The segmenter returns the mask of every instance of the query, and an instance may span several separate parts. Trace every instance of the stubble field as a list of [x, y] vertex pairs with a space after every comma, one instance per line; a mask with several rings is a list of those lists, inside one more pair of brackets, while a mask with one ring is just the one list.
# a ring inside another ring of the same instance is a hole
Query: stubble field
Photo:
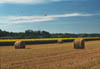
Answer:
[[0, 68], [3, 69], [100, 69], [100, 40], [96, 41], [90, 41], [85, 43], [85, 49], [74, 49], [73, 44], [72, 42], [60, 44], [59, 43], [51, 44], [46, 44], [32, 45], [28, 45], [27, 44], [26, 49], [15, 49], [14, 46], [0, 46]]

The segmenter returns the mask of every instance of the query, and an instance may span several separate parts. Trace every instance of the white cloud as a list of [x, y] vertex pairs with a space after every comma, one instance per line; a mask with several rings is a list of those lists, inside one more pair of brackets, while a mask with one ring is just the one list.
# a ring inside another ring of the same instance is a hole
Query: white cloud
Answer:
[[78, 1], [88, 1], [86, 0], [0, 0], [0, 3], [4, 3], [17, 4], [15, 3], [20, 4], [39, 4], [43, 3], [54, 2], [67, 1], [75, 1], [73, 2]]
[[0, 17], [0, 22], [3, 23], [9, 24], [22, 23], [32, 23], [43, 22], [56, 20], [60, 18], [74, 17], [79, 16], [95, 16], [100, 14], [87, 14], [75, 13], [71, 13], [69, 14], [64, 14], [54, 15], [40, 16], [8, 16]]
[[42, 3], [53, 2], [62, 1], [64, 0], [0, 0], [0, 3], [19, 3], [28, 4], [32, 4], [30, 3], [34, 4], [38, 4]]

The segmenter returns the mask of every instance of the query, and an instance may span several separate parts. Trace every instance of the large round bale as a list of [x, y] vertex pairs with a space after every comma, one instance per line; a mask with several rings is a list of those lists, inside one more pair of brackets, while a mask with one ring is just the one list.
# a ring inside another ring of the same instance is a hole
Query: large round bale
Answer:
[[85, 47], [85, 40], [83, 39], [75, 39], [74, 42], [74, 48], [77, 49], [84, 49]]
[[60, 39], [56, 41], [59, 43], [63, 43], [63, 41], [64, 40]]
[[21, 41], [16, 41], [14, 45], [16, 49], [20, 49], [25, 48], [25, 42]]

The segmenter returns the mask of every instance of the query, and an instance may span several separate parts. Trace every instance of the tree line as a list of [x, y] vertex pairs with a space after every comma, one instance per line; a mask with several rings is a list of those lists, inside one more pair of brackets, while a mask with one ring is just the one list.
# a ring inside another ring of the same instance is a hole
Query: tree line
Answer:
[[92, 34], [85, 34], [87, 33], [82, 34], [68, 33], [50, 33], [46, 31], [39, 31], [27, 30], [24, 32], [12, 32], [4, 31], [0, 29], [0, 39], [10, 39], [14, 38], [12, 39], [16, 38], [14, 39], [19, 38], [19, 39], [22, 38], [66, 38], [79, 37], [100, 37], [100, 33]]

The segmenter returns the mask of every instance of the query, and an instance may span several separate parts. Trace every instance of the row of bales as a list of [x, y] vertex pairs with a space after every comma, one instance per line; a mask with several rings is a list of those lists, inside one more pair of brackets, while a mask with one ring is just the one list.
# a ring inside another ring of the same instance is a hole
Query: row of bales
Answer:
[[[76, 39], [73, 41], [74, 49], [84, 49], [85, 47], [85, 40], [83, 39]], [[25, 42], [23, 41], [17, 41], [14, 43], [15, 49], [22, 49], [23, 47], [23, 50], [26, 46]], [[62, 42], [63, 44], [63, 40], [60, 39], [56, 41], [61, 44]]]

